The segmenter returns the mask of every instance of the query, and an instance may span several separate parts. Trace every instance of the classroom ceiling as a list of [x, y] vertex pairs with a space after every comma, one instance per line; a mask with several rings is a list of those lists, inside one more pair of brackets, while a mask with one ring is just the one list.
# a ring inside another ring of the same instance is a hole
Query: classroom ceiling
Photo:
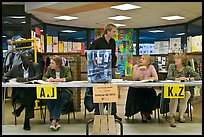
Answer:
[[[149, 27], [169, 25], [185, 23], [194, 19], [198, 17], [202, 16], [202, 2], [19, 2], [25, 5], [25, 11], [33, 15], [41, 20], [46, 23], [59, 25], [68, 26], [87, 28], [102, 28], [105, 24], [110, 22], [120, 24], [126, 24], [125, 28], [144, 28]], [[115, 9], [109, 7], [121, 4], [125, 4], [125, 3], [137, 5], [142, 7], [139, 9], [135, 9], [127, 11], [122, 11]], [[108, 19], [108, 17], [117, 15], [122, 15], [132, 17], [132, 19], [121, 21], [117, 21]], [[55, 19], [54, 16], [66, 15], [78, 17], [79, 19], [67, 21]], [[172, 15], [177, 15], [185, 17], [185, 19], [170, 21], [164, 20], [160, 17], [166, 16], [170, 16]], [[3, 2], [3, 4], [7, 4], [10, 2]], [[12, 2], [16, 4], [18, 3]]]

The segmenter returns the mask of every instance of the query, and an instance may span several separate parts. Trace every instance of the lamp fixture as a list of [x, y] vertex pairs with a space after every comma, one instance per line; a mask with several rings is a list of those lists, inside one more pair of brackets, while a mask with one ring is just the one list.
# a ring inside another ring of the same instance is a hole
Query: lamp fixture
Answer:
[[113, 24], [117, 27], [121, 27], [126, 26], [125, 24]]
[[175, 34], [178, 35], [185, 35], [185, 33], [177, 33], [179, 34]]
[[153, 31], [148, 31], [154, 33], [160, 33], [165, 31], [159, 30], [151, 30]]
[[64, 20], [71, 20], [78, 19], [78, 17], [68, 16], [58, 16], [53, 18]]
[[68, 30], [62, 30], [61, 32], [71, 33], [76, 32], [78, 31]]
[[6, 18], [18, 19], [24, 19], [26, 17], [24, 16], [9, 16]]
[[111, 8], [122, 10], [130, 10], [140, 8], [142, 7], [130, 4], [121, 4], [123, 5], [111, 6]]
[[118, 20], [124, 20], [131, 19], [133, 17], [121, 16], [112, 16], [114, 17], [110, 17], [107, 19]]
[[161, 19], [170, 20], [175, 20], [182, 19], [186, 19], [184, 17], [180, 16], [168, 16], [166, 17], [161, 17]]

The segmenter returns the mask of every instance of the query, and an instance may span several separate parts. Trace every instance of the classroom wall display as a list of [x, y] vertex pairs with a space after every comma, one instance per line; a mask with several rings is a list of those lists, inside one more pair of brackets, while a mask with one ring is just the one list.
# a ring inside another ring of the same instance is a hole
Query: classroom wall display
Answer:
[[136, 55], [137, 50], [136, 49], [136, 45], [137, 44], [133, 43], [133, 55]]
[[[35, 31], [32, 31], [31, 29], [31, 38], [36, 38], [36, 47], [38, 52], [44, 53], [44, 35], [41, 35], [40, 28], [36, 27], [35, 26]], [[32, 46], [35, 44], [32, 42], [31, 45]]]
[[168, 54], [169, 52], [169, 41], [156, 41], [154, 42], [155, 50], [154, 54]]
[[52, 36], [47, 36], [47, 51], [46, 49], [47, 53], [52, 53], [53, 51], [53, 46], [52, 48], [53, 42]]
[[[133, 62], [133, 29], [125, 28], [127, 29], [122, 28], [118, 28], [116, 32], [115, 38], [114, 38], [116, 42], [116, 52], [118, 68], [118, 71], [122, 77], [127, 76], [132, 76]], [[104, 31], [104, 29], [102, 28], [96, 28], [94, 32], [95, 32], [94, 40], [102, 36]]]
[[192, 52], [202, 52], [202, 35], [198, 36], [196, 36], [192, 37], [192, 44], [191, 48]]
[[155, 49], [155, 44], [149, 43], [140, 43], [139, 46], [139, 55], [146, 54], [155, 54], [155, 51], [158, 49]]
[[134, 62], [133, 59], [133, 29], [131, 29], [125, 28], [127, 29], [122, 28], [121, 29], [117, 29], [116, 36], [116, 44], [118, 55], [117, 54], [118, 62], [118, 72], [119, 72], [121, 77], [128, 76], [132, 76], [133, 62]]
[[191, 53], [192, 41], [192, 36], [188, 36], [190, 37], [187, 37], [187, 44], [186, 51], [187, 53]]
[[170, 38], [170, 53], [177, 53], [181, 51], [181, 38]]
[[58, 37], [53, 37], [53, 42], [52, 45], [53, 43], [52, 49], [53, 47], [53, 53], [58, 53]]

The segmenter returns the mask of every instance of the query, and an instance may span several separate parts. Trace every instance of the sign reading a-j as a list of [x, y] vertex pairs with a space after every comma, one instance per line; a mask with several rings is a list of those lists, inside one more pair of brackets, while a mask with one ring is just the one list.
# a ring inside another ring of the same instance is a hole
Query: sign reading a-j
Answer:
[[184, 84], [164, 84], [164, 98], [184, 98], [185, 96], [185, 88]]
[[37, 95], [37, 99], [57, 99], [57, 94], [56, 85], [52, 84], [46, 85], [41, 84], [43, 85], [37, 85], [36, 89]]

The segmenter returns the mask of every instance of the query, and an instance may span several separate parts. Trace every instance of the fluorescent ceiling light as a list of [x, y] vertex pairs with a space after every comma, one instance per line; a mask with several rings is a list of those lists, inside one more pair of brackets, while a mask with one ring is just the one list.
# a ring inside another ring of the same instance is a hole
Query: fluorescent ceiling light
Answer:
[[24, 21], [20, 23], [22, 23], [23, 24], [27, 22]]
[[178, 35], [185, 35], [185, 33], [177, 33], [179, 34], [175, 34]]
[[185, 19], [184, 17], [178, 16], [170, 16], [166, 17], [160, 17], [163, 19], [168, 20], [172, 20]]
[[133, 17], [121, 16], [113, 16], [115, 17], [110, 17], [107, 19], [118, 20], [122, 20], [131, 19]]
[[4, 21], [5, 24], [12, 24], [8, 21]]
[[127, 26], [125, 24], [113, 24], [117, 27]]
[[57, 19], [68, 20], [78, 19], [78, 17], [68, 16], [60, 16], [56, 17], [53, 17]]
[[84, 38], [74, 38], [80, 40], [82, 39], [86, 39]]
[[24, 16], [9, 16], [8, 18], [18, 19], [22, 19], [26, 17]]
[[156, 33], [165, 32], [161, 30], [152, 30], [154, 31], [150, 31], [148, 32]]
[[4, 38], [8, 36], [3, 35], [2, 37], [4, 37]]
[[76, 32], [78, 31], [68, 30], [62, 30], [61, 32], [71, 33]]
[[138, 8], [142, 8], [139, 6], [138, 6], [130, 4], [124, 4], [116, 6], [111, 6], [111, 8], [113, 8], [121, 10], [129, 10]]

